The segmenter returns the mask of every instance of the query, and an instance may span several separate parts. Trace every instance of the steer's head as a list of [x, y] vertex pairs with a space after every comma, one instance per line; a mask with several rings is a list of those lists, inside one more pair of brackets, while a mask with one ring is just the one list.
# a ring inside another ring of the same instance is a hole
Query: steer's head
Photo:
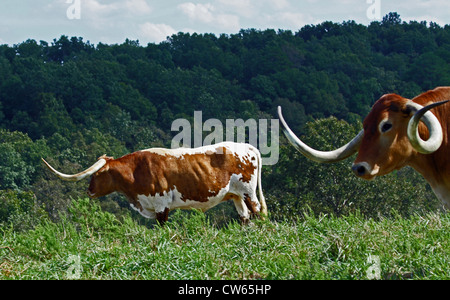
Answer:
[[[435, 107], [448, 102], [446, 101], [434, 103], [424, 107], [412, 101], [395, 94], [388, 94], [380, 98], [374, 105], [371, 111], [365, 119], [363, 124], [364, 128], [364, 135], [358, 153], [358, 155], [352, 167], [355, 175], [368, 180], [387, 174], [397, 169], [404, 167], [413, 156], [418, 153], [427, 154], [433, 153], [441, 146], [443, 138], [442, 128], [439, 121], [430, 110]], [[421, 118], [424, 123], [420, 122]]]
[[337, 162], [346, 158], [357, 152], [359, 152], [352, 169], [357, 176], [369, 180], [405, 166], [412, 155], [419, 153], [424, 154], [429, 154], [438, 150], [443, 140], [443, 134], [440, 122], [430, 110], [449, 101], [443, 101], [430, 104], [424, 107], [412, 101], [395, 94], [388, 94], [380, 98], [374, 105], [371, 111], [364, 121], [364, 129], [351, 141], [347, 145], [332, 151], [319, 151], [311, 148], [302, 142], [290, 129], [282, 116], [281, 107], [278, 107], [278, 112], [284, 133], [297, 150], [307, 157], [315, 161], [323, 163]]
[[105, 155], [99, 158], [99, 160], [102, 159], [106, 160], [106, 164], [93, 174], [91, 178], [87, 193], [90, 197], [95, 198], [104, 196], [109, 194], [115, 191], [114, 186], [114, 180], [113, 175], [114, 171], [111, 167], [111, 162], [114, 158], [106, 157]]
[[[408, 122], [411, 118], [412, 110], [408, 105], [408, 100], [397, 95], [393, 94], [388, 94], [379, 99], [375, 104], [363, 123], [364, 135], [355, 161], [352, 168], [356, 175], [365, 179], [370, 180], [378, 176], [386, 174], [396, 169], [402, 168], [414, 150], [408, 138], [407, 133]], [[428, 130], [422, 124], [419, 127], [419, 132], [428, 137]]]
[[65, 174], [60, 172], [56, 170], [51, 166], [43, 159], [43, 161], [49, 169], [59, 177], [64, 180], [69, 181], [79, 181], [86, 177], [92, 175], [89, 187], [87, 192], [90, 197], [95, 198], [99, 197], [104, 196], [114, 191], [114, 180], [113, 175], [110, 169], [113, 158], [104, 155], [98, 158], [97, 162], [87, 169], [79, 173], [72, 175]]

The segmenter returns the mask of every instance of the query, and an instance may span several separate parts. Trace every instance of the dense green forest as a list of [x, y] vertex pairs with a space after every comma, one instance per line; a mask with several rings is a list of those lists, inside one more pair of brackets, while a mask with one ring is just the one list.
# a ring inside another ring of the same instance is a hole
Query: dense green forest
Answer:
[[[374, 22], [367, 26], [350, 21], [341, 23], [325, 22], [319, 25], [305, 26], [298, 31], [242, 29], [239, 33], [227, 35], [177, 33], [160, 44], [139, 45], [139, 41], [127, 40], [121, 45], [92, 44], [81, 37], [62, 36], [52, 42], [28, 40], [14, 46], [0, 45], [0, 223], [12, 222], [18, 229], [32, 226], [43, 217], [57, 220], [73, 199], [84, 197], [88, 182], [69, 183], [61, 181], [47, 171], [40, 160], [42, 156], [62, 172], [73, 173], [90, 165], [102, 154], [118, 157], [130, 152], [156, 146], [170, 147], [172, 122], [178, 118], [193, 120], [194, 110], [202, 110], [203, 119], [276, 119], [276, 107], [281, 104], [287, 121], [294, 130], [312, 145], [325, 149], [344, 144], [361, 129], [361, 122], [375, 101], [385, 93], [395, 92], [410, 98], [427, 90], [450, 83], [450, 24], [443, 27], [431, 22], [403, 22], [397, 13], [390, 13], [380, 22]], [[327, 213], [340, 216], [357, 210], [369, 217], [387, 216], [394, 210], [405, 217], [413, 213], [439, 209], [440, 205], [424, 180], [409, 167], [369, 183], [353, 177], [350, 171], [351, 159], [332, 165], [320, 165], [307, 161], [281, 137], [279, 164], [263, 167], [263, 189], [273, 218], [296, 217], [307, 205], [316, 213]], [[118, 215], [130, 213], [127, 202], [121, 195], [114, 194], [99, 200], [103, 208]], [[223, 204], [213, 212], [219, 217], [233, 218], [233, 206]]]

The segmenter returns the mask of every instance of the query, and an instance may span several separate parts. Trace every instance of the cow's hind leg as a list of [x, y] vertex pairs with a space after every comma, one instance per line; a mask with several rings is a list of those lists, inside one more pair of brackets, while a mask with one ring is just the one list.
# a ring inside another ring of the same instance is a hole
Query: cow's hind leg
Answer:
[[242, 222], [242, 223], [247, 224], [249, 221], [249, 217], [250, 217], [248, 208], [246, 204], [245, 203], [243, 198], [237, 195], [233, 194], [231, 198], [233, 199], [234, 204]]

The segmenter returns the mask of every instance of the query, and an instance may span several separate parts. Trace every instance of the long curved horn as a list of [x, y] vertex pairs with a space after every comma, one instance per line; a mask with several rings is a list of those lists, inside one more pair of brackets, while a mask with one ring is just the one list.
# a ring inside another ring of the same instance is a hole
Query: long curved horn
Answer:
[[312, 148], [303, 143], [292, 131], [288, 126], [284, 119], [282, 115], [281, 107], [278, 105], [278, 112], [279, 118], [282, 124], [283, 130], [284, 133], [293, 146], [301, 153], [308, 158], [314, 161], [321, 163], [331, 163], [340, 161], [345, 159], [357, 152], [359, 148], [361, 142], [364, 135], [364, 130], [361, 130], [356, 137], [347, 144], [340, 148], [332, 151], [319, 151]]
[[72, 175], [70, 175], [64, 174], [56, 170], [51, 166], [42, 158], [42, 160], [50, 170], [63, 180], [70, 181], [77, 181], [81, 180], [86, 177], [93, 174], [99, 170], [106, 164], [106, 160], [104, 159], [99, 159], [97, 162], [87, 169], [79, 173]]
[[[431, 109], [449, 102], [449, 100], [437, 102], [424, 107], [414, 102], [410, 101], [407, 105], [407, 107], [412, 109], [415, 114], [410, 120], [408, 124], [407, 133], [410, 142], [416, 151], [423, 154], [430, 154], [438, 150], [442, 143], [443, 139], [443, 134], [442, 127], [439, 121], [433, 113], [428, 110], [432, 110]], [[421, 119], [425, 124], [429, 131], [430, 135], [429, 139], [425, 142], [420, 136], [418, 130], [418, 126]]]

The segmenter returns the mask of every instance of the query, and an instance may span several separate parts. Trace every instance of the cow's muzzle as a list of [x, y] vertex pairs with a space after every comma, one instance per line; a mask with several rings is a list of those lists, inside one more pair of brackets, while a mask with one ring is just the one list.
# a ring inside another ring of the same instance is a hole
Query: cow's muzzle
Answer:
[[359, 162], [361, 163], [356, 163], [352, 165], [352, 170], [356, 176], [369, 180], [373, 179], [379, 172], [379, 167], [377, 166], [373, 168], [366, 162]]

